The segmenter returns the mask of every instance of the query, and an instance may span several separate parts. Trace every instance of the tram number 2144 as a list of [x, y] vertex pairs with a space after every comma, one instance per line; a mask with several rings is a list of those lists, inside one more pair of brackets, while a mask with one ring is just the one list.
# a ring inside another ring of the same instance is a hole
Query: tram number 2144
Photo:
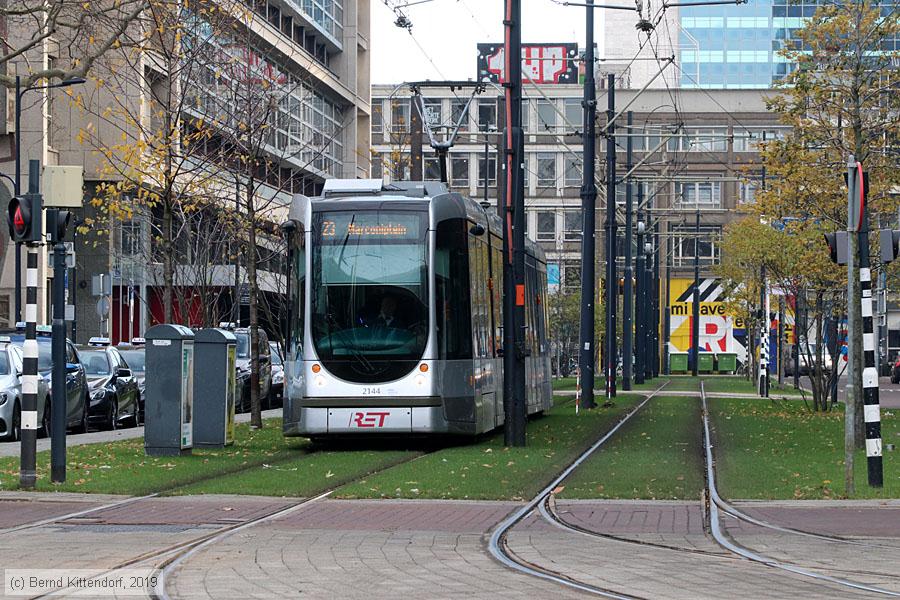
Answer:
[[361, 390], [363, 395], [379, 395], [383, 392], [380, 387], [365, 387]]

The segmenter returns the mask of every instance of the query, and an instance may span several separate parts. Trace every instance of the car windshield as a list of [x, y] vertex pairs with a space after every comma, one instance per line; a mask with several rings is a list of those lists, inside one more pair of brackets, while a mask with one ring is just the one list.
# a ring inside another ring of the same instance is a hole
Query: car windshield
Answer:
[[[38, 368], [39, 372], [44, 372], [52, 369], [51, 343], [49, 338], [38, 338]], [[14, 338], [13, 343], [21, 349], [23, 346], [23, 340], [15, 340]]]
[[83, 364], [87, 375], [109, 375], [111, 370], [108, 357], [105, 351], [101, 350], [89, 350], [87, 351], [81, 351]]
[[237, 349], [237, 358], [250, 358], [250, 338], [249, 333], [244, 333], [235, 333]]
[[8, 351], [4, 350], [5, 351], [0, 351], [0, 375], [10, 375], [10, 363], [9, 358]]
[[128, 365], [133, 372], [145, 372], [145, 350], [120, 350], [120, 354], [124, 357]]

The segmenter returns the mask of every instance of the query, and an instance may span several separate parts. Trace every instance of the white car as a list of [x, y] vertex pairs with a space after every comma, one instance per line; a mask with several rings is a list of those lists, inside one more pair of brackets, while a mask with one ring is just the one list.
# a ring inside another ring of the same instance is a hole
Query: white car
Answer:
[[[0, 341], [0, 436], [7, 441], [17, 441], [21, 439], [22, 391], [21, 380], [23, 365], [22, 352], [21, 348], [7, 341]], [[44, 378], [39, 376], [38, 381], [37, 414], [40, 436], [50, 436], [50, 418], [49, 387]]]

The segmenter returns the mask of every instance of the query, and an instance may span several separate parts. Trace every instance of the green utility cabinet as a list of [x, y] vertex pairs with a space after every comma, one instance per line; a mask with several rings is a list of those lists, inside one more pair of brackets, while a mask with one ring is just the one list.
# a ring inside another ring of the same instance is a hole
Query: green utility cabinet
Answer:
[[698, 354], [698, 371], [704, 373], [712, 373], [714, 364], [714, 354], [709, 352], [702, 352]]
[[679, 352], [669, 353], [670, 372], [677, 373], [688, 373], [688, 354]]
[[717, 373], [735, 373], [737, 369], [737, 355], [734, 353], [719, 353], [717, 356]]

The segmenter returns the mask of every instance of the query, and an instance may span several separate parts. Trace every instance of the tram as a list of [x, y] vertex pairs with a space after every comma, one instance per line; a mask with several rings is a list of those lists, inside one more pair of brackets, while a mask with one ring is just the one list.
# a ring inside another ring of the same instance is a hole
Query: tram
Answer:
[[[502, 221], [479, 204], [435, 182], [403, 182], [384, 185], [381, 180], [329, 180], [325, 181], [322, 197], [294, 196], [284, 231], [288, 241], [289, 264], [286, 382], [283, 413], [283, 435], [321, 437], [384, 433], [476, 435], [503, 425], [502, 336]], [[547, 312], [547, 273], [544, 253], [530, 241], [526, 250], [526, 320], [525, 343], [530, 352], [526, 362], [527, 412], [534, 415], [552, 406]]]

